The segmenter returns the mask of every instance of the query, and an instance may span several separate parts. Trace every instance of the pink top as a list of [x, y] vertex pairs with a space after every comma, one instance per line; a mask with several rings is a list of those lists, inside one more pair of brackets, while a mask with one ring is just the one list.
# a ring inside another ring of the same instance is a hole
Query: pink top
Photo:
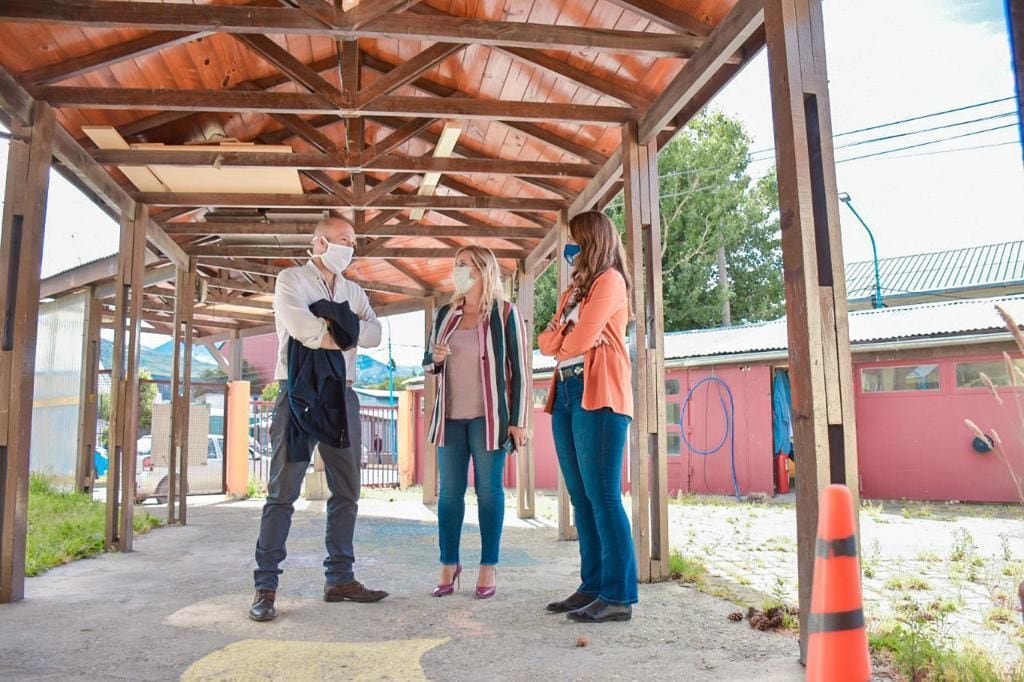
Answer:
[[480, 330], [476, 329], [456, 330], [449, 341], [451, 351], [446, 361], [445, 367], [447, 392], [447, 418], [452, 419], [474, 419], [485, 415], [481, 368]]

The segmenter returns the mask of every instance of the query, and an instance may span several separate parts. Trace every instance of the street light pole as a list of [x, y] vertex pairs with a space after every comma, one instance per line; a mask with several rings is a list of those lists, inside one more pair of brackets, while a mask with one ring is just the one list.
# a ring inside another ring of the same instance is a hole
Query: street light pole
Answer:
[[875, 285], [875, 293], [873, 299], [873, 307], [877, 309], [883, 307], [880, 278], [879, 260], [876, 242], [872, 231], [860, 215], [852, 205], [852, 200], [849, 194], [845, 192], [841, 192], [838, 196], [839, 200], [845, 204], [865, 229], [869, 237], [873, 253], [873, 258]]

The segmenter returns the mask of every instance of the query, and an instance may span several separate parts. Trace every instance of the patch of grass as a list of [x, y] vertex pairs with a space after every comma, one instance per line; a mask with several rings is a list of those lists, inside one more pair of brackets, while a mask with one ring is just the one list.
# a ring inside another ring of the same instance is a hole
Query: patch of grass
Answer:
[[960, 651], [914, 631], [912, 627], [902, 623], [885, 625], [882, 629], [868, 633], [870, 648], [889, 660], [899, 673], [911, 680], [944, 680], [990, 682], [1005, 680], [1012, 682], [1024, 682], [1024, 668], [1019, 665], [1013, 669], [1006, 669], [989, 654], [969, 643]]
[[991, 609], [986, 613], [985, 624], [991, 628], [1012, 623], [1016, 618], [1014, 611], [1004, 606], [998, 606]]
[[930, 563], [937, 563], [941, 561], [941, 557], [934, 552], [930, 551], [923, 551], [917, 555], [916, 560], [921, 562]]
[[699, 585], [703, 583], [707, 575], [707, 569], [703, 562], [698, 559], [684, 557], [678, 549], [674, 549], [670, 555], [669, 562], [669, 566], [670, 576], [674, 579], [689, 584]]
[[905, 503], [902, 510], [902, 514], [904, 518], [919, 518], [930, 519], [934, 517], [934, 511], [931, 505], [926, 503]]
[[785, 536], [773, 536], [767, 540], [759, 549], [770, 552], [780, 552], [795, 551], [796, 547], [795, 539]]
[[[33, 474], [30, 480], [26, 569], [26, 576], [37, 576], [49, 569], [79, 559], [94, 556], [103, 551], [105, 527], [105, 506], [88, 495], [63, 491], [57, 488], [44, 476]], [[133, 525], [136, 533], [143, 534], [163, 523], [159, 518], [140, 510], [134, 517]]]
[[930, 586], [924, 579], [919, 576], [893, 576], [886, 581], [885, 586], [887, 589], [901, 591], [909, 590], [914, 591], [922, 591], [931, 590]]
[[261, 480], [249, 479], [246, 492], [245, 499], [251, 499], [255, 498], [260, 499], [265, 498], [267, 494], [267, 484]]
[[674, 504], [696, 506], [709, 506], [726, 507], [737, 506], [741, 503], [734, 497], [707, 495], [698, 495], [694, 493], [688, 493], [684, 494], [680, 493], [673, 497], [669, 497], [669, 501]]
[[1009, 577], [1024, 577], [1024, 562], [1012, 562], [1004, 565], [1002, 571], [1002, 575]]

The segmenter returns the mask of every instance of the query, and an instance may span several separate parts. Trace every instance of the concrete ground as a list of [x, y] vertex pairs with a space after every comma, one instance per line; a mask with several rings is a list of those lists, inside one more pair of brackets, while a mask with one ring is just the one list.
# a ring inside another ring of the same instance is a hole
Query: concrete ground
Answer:
[[[558, 542], [550, 522], [523, 522], [508, 514], [496, 599], [478, 602], [471, 597], [476, 572], [468, 567], [460, 593], [440, 600], [428, 596], [436, 580], [436, 526], [430, 510], [412, 501], [390, 501], [380, 496], [363, 500], [357, 532], [357, 577], [372, 587], [390, 590], [390, 598], [374, 605], [322, 602], [323, 503], [303, 504], [295, 515], [278, 605], [282, 615], [273, 623], [252, 623], [245, 614], [252, 595], [252, 554], [260, 511], [259, 502], [223, 503], [191, 508], [189, 527], [159, 529], [137, 539], [135, 552], [76, 562], [28, 581], [26, 601], [0, 607], [0, 680], [111, 680], [308, 680], [419, 679], [442, 680], [614, 680], [802, 680], [794, 635], [763, 633], [727, 619], [734, 605], [673, 583], [641, 586], [633, 622], [582, 626], [543, 612], [546, 602], [569, 595], [577, 584], [578, 559], [576, 543]], [[480, 548], [475, 524], [466, 523], [463, 558], [471, 565]]]

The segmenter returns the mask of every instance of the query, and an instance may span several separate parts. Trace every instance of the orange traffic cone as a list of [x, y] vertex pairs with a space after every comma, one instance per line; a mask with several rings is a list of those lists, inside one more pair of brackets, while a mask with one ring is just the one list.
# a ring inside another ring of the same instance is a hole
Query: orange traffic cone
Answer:
[[852, 498], [849, 489], [843, 485], [829, 485], [822, 493], [817, 534], [811, 608], [807, 621], [808, 643], [806, 678], [809, 682], [866, 682], [872, 676], [862, 604], [862, 594]]

